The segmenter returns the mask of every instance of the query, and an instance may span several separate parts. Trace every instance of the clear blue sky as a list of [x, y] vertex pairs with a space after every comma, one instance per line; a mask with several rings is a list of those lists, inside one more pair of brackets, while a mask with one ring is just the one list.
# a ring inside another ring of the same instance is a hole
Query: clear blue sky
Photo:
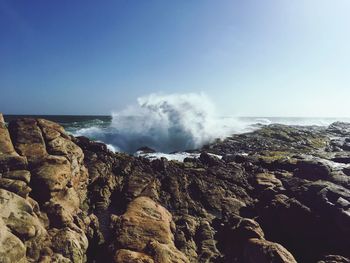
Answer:
[[261, 116], [350, 116], [350, 0], [183, 0], [173, 1], [133, 0], [77, 1], [65, 0], [55, 1], [0, 0], [0, 112], [16, 114], [108, 114], [114, 110], [119, 110], [136, 101], [137, 97], [155, 92], [172, 93], [203, 92], [213, 99], [222, 114]]

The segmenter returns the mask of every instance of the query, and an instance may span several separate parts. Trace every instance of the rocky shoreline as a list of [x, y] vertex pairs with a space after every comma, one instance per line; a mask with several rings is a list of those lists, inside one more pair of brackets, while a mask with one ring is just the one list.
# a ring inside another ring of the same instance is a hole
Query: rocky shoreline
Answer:
[[[0, 113], [0, 263], [25, 262], [75, 262], [133, 262], [137, 263], [238, 262], [246, 263], [267, 262], [309, 262], [325, 263], [350, 262], [350, 143], [350, 123], [334, 123], [328, 127], [303, 127], [279, 125], [269, 125], [251, 133], [236, 135], [203, 147], [199, 158], [185, 158], [184, 162], [169, 161], [164, 158], [151, 161], [147, 159], [109, 151], [104, 144], [92, 141], [84, 137], [74, 137], [67, 134], [61, 126], [48, 120], [24, 118], [12, 120], [7, 126]], [[222, 155], [221, 160], [210, 154]]]

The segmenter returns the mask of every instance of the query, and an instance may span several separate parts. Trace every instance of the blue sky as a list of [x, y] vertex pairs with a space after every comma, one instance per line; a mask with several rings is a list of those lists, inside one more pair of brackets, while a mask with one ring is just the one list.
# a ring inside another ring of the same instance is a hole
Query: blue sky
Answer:
[[73, 1], [68, 0], [52, 1], [0, 0], [0, 112], [17, 114], [108, 114], [135, 102], [138, 97], [152, 93], [176, 93], [203, 92], [211, 98], [221, 114], [248, 116], [327, 116], [350, 117], [349, 105], [350, 91], [350, 0], [219, 0], [190, 0], [168, 1], [139, 0]]

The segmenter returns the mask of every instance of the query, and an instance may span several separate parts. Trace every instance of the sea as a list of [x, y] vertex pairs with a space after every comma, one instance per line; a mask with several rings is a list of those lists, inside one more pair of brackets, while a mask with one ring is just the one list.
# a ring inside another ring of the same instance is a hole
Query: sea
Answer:
[[[192, 119], [192, 121], [184, 120], [177, 116], [177, 118], [163, 117], [154, 121], [155, 116], [133, 115], [128, 116], [117, 114], [107, 116], [67, 115], [4, 115], [5, 121], [8, 122], [14, 119], [25, 117], [40, 118], [44, 118], [58, 123], [64, 127], [67, 132], [75, 136], [85, 136], [91, 139], [105, 143], [112, 152], [124, 152], [138, 156], [142, 156], [153, 159], [164, 157], [170, 160], [175, 160], [182, 161], [187, 157], [198, 157], [198, 153], [192, 153], [189, 150], [197, 149], [204, 145], [218, 138], [222, 139], [231, 135], [253, 131], [261, 126], [275, 123], [288, 125], [315, 126], [327, 126], [335, 121], [350, 122], [350, 118], [313, 118], [291, 117], [246, 117], [222, 116], [209, 120], [204, 118]], [[138, 150], [146, 146], [154, 150], [154, 152], [145, 152]]]
[[[165, 157], [169, 159], [182, 160], [195, 150], [218, 139], [223, 139], [235, 134], [253, 131], [264, 125], [275, 123], [291, 125], [309, 125], [326, 126], [336, 121], [350, 122], [350, 118], [318, 118], [278, 117], [239, 117], [232, 115], [223, 115], [218, 113], [218, 109], [211, 99], [203, 93], [169, 94], [156, 93], [143, 96], [138, 98], [136, 103], [127, 106], [107, 116], [44, 115], [31, 117], [49, 119], [62, 125], [67, 132], [75, 136], [83, 136], [105, 143], [112, 152], [123, 152], [135, 155], [143, 155], [148, 158], [154, 158]], [[24, 116], [16, 115], [5, 115], [5, 122]], [[139, 150], [145, 147], [153, 149], [153, 153]]]

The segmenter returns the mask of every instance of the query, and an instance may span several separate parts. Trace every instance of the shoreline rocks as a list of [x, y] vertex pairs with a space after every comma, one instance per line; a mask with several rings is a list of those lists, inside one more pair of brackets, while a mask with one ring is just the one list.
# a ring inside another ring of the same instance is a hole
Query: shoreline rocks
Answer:
[[[347, 147], [350, 138], [349, 125], [344, 123], [335, 123], [328, 127], [303, 127], [280, 125], [269, 125], [250, 133], [236, 135], [204, 147], [198, 158], [188, 158], [183, 162], [169, 161], [164, 158], [153, 160], [109, 151], [105, 145], [82, 137], [75, 138], [67, 134], [61, 126], [48, 120], [23, 118], [12, 121], [6, 126], [0, 113], [0, 262], [72, 262], [76, 263], [119, 262], [171, 263], [180, 262], [218, 263], [283, 262], [287, 263], [302, 262], [350, 262], [349, 238], [350, 230], [350, 166], [345, 159], [350, 153]], [[223, 159], [214, 157], [219, 154]]]

